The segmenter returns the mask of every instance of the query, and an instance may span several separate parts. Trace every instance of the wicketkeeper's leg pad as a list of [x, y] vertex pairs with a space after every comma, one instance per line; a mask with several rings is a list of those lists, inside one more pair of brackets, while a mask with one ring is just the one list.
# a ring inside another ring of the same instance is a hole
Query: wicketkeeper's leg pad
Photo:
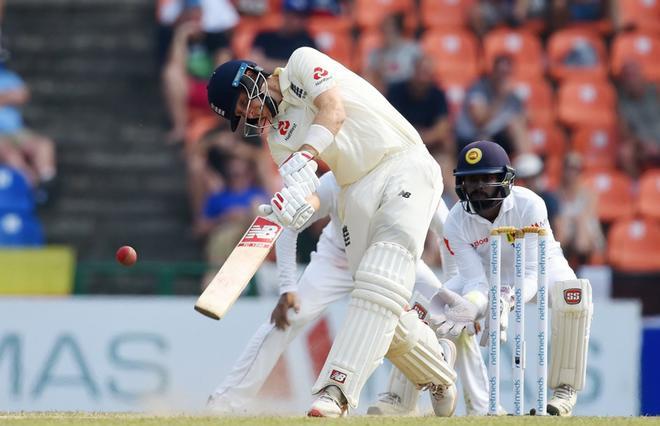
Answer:
[[399, 318], [392, 343], [386, 355], [389, 360], [415, 385], [422, 386], [430, 384], [441, 385], [452, 385], [456, 379], [455, 369], [445, 361], [442, 348], [438, 342], [438, 338], [429, 326], [419, 319], [416, 311], [412, 310], [405, 313]]
[[340, 388], [352, 407], [356, 407], [360, 392], [369, 377], [381, 362], [393, 338], [395, 326], [410, 298], [415, 276], [415, 259], [410, 252], [398, 244], [379, 242], [371, 245], [366, 251], [355, 274], [355, 289], [352, 293], [345, 321], [334, 342], [323, 369], [312, 390], [316, 394], [327, 386], [334, 385]]
[[583, 388], [586, 377], [586, 368], [590, 329], [593, 312], [592, 294], [590, 282], [585, 279], [576, 279], [556, 282], [550, 291], [550, 299], [552, 306], [552, 321], [551, 348], [549, 378], [549, 386], [553, 389], [562, 384], [568, 384], [578, 391]]

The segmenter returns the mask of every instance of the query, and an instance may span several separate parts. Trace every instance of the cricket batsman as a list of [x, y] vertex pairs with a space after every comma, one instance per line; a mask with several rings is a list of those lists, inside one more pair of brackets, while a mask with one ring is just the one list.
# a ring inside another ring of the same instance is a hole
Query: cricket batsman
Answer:
[[[456, 192], [461, 200], [451, 210], [445, 224], [444, 233], [448, 250], [455, 260], [458, 268], [458, 275], [448, 281], [432, 300], [432, 305], [445, 306], [444, 311], [432, 311], [431, 325], [436, 328], [439, 336], [458, 337], [464, 330], [469, 334], [475, 334], [474, 322], [484, 316], [488, 300], [488, 290], [489, 234], [492, 227], [509, 226], [519, 228], [531, 226], [545, 228], [548, 233], [548, 287], [552, 321], [549, 385], [555, 392], [548, 402], [547, 411], [550, 415], [570, 416], [576, 403], [578, 391], [583, 389], [585, 381], [588, 345], [593, 308], [591, 286], [587, 279], [578, 279], [564, 257], [559, 243], [555, 240], [548, 222], [546, 207], [542, 199], [533, 192], [523, 187], [513, 186], [515, 173], [503, 148], [491, 141], [478, 141], [467, 145], [460, 153], [454, 175], [456, 179]], [[526, 244], [526, 262], [523, 297], [526, 304], [535, 297], [537, 290], [536, 246]], [[509, 236], [509, 244], [501, 244], [501, 279], [503, 284], [513, 285], [514, 265], [513, 236]], [[503, 306], [511, 306], [512, 301], [505, 298]], [[482, 377], [483, 387], [488, 388], [486, 377]], [[474, 344], [474, 338], [469, 343]]]
[[345, 320], [337, 335], [322, 371], [312, 390], [317, 397], [308, 411], [308, 416], [339, 417], [346, 413], [348, 406], [356, 407], [365, 382], [389, 351], [391, 361], [416, 385], [453, 385], [456, 373], [444, 358], [437, 339], [433, 348], [427, 347], [424, 339], [410, 345], [411, 331], [400, 321], [411, 295], [416, 267], [432, 217], [437, 208], [443, 188], [440, 167], [428, 152], [417, 132], [377, 90], [363, 79], [326, 55], [312, 48], [302, 47], [293, 52], [285, 67], [268, 74], [253, 62], [241, 60], [230, 61], [218, 67], [209, 81], [208, 95], [211, 108], [229, 121], [234, 131], [243, 117], [245, 133], [267, 131], [269, 148], [285, 184], [284, 188], [272, 198], [269, 209], [284, 226], [299, 230], [313, 215], [314, 209], [308, 201], [318, 187], [314, 157], [323, 160], [333, 172], [341, 191], [337, 203], [348, 264], [355, 285]]
[[[324, 228], [310, 262], [298, 281], [296, 266], [296, 249], [298, 232], [286, 228], [276, 243], [277, 263], [281, 296], [268, 321], [259, 328], [230, 372], [209, 399], [209, 408], [217, 413], [236, 413], [246, 409], [256, 396], [288, 344], [310, 323], [317, 319], [329, 305], [354, 291], [355, 284], [349, 271], [337, 207], [337, 201], [340, 190], [331, 171], [321, 177], [317, 192], [319, 199], [319, 208], [303, 228], [329, 215], [330, 221]], [[440, 281], [421, 259], [417, 264], [415, 287], [406, 320], [416, 324], [421, 328], [421, 320], [428, 320], [429, 301], [441, 285]], [[420, 390], [399, 371], [393, 367], [388, 391], [397, 399], [398, 404], [386, 407], [387, 413], [378, 412], [368, 414], [409, 415], [415, 413]], [[435, 415], [446, 417], [453, 414], [456, 404], [456, 386], [430, 387], [429, 392]], [[442, 225], [448, 213], [445, 203], [440, 201], [439, 207], [433, 218], [431, 228], [438, 236], [442, 236]], [[445, 339], [439, 339], [448, 364], [453, 365], [455, 354], [453, 344]], [[427, 333], [432, 339], [436, 336], [428, 328]], [[445, 258], [449, 256], [441, 252]]]

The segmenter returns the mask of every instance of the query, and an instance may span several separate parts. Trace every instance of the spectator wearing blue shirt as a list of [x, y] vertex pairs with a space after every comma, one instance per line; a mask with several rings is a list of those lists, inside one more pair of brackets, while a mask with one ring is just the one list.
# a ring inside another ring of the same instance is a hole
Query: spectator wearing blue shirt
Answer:
[[201, 236], [208, 236], [206, 251], [209, 264], [220, 265], [224, 262], [255, 216], [258, 205], [267, 201], [269, 195], [256, 183], [255, 166], [251, 161], [241, 157], [220, 155], [219, 161], [213, 161], [218, 156], [211, 153], [210, 158], [215, 164], [222, 181], [219, 187], [207, 197], [201, 218], [196, 225], [196, 233]]
[[46, 190], [53, 184], [56, 173], [56, 167], [54, 143], [51, 139], [25, 127], [22, 116], [21, 107], [26, 104], [29, 98], [29, 90], [22, 79], [15, 73], [9, 70], [4, 63], [0, 63], [0, 163], [8, 165], [22, 172], [31, 184], [40, 188], [38, 202], [43, 202], [47, 196]]

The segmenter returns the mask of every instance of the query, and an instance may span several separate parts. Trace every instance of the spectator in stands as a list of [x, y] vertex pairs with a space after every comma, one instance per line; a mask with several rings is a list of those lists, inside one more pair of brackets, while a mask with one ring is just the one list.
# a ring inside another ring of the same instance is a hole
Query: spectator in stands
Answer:
[[572, 267], [587, 263], [590, 259], [603, 256], [605, 249], [605, 239], [596, 212], [596, 195], [585, 187], [579, 179], [582, 168], [582, 160], [579, 154], [572, 152], [565, 157], [563, 173], [557, 193], [560, 201], [560, 209], [554, 230], [556, 239], [560, 242], [565, 255]]
[[199, 6], [199, 0], [161, 0], [156, 3], [157, 37], [157, 64], [159, 69], [166, 63], [175, 28], [178, 22], [187, 20], [189, 11], [196, 11]]
[[521, 25], [527, 17], [530, 7], [534, 7], [537, 1], [523, 0], [478, 0], [472, 7], [470, 11], [470, 24], [472, 29], [479, 37], [483, 37], [487, 32], [498, 26], [505, 25], [511, 27], [517, 27]]
[[198, 0], [199, 5], [191, 6], [193, 0], [187, 0], [188, 7], [178, 17], [162, 77], [164, 96], [172, 127], [166, 138], [167, 142], [174, 143], [183, 142], [187, 128], [190, 123], [190, 108], [197, 108], [207, 113], [208, 107], [206, 99], [206, 82], [216, 65], [231, 59], [229, 31], [238, 23], [238, 15], [228, 0]]
[[283, 5], [284, 23], [281, 28], [275, 31], [263, 31], [256, 36], [252, 49], [252, 59], [270, 72], [277, 67], [283, 67], [294, 50], [300, 47], [307, 46], [316, 48], [315, 42], [310, 34], [307, 30], [308, 10], [306, 2], [302, 2], [294, 0], [285, 0]]
[[526, 127], [523, 104], [516, 94], [511, 80], [512, 66], [512, 59], [507, 55], [500, 55], [494, 58], [492, 70], [490, 75], [486, 75], [469, 88], [466, 94], [462, 109], [459, 113], [456, 122], [456, 133], [459, 150], [470, 142], [481, 139], [486, 139], [494, 141], [501, 145], [511, 157], [527, 151], [529, 142]]
[[267, 201], [269, 197], [262, 187], [257, 183], [254, 164], [247, 159], [231, 155], [227, 155], [216, 149], [211, 149], [209, 159], [217, 174], [215, 191], [209, 195], [206, 201], [203, 216], [196, 226], [196, 233], [201, 236], [208, 236], [206, 248], [207, 259], [210, 264], [221, 265], [229, 255], [257, 213], [258, 205]]
[[547, 189], [546, 180], [544, 176], [544, 166], [543, 161], [538, 155], [531, 153], [526, 153], [519, 156], [514, 160], [513, 165], [516, 172], [516, 184], [527, 188], [539, 195], [545, 203], [547, 209], [549, 222], [552, 229], [556, 229], [556, 219], [560, 209], [560, 205], [558, 197], [554, 192]]
[[370, 53], [365, 74], [366, 79], [382, 92], [386, 92], [389, 85], [406, 81], [413, 77], [417, 60], [422, 54], [421, 48], [415, 40], [409, 38], [404, 35], [404, 14], [389, 15], [382, 23], [383, 45]]
[[35, 199], [38, 203], [46, 203], [52, 195], [56, 174], [56, 164], [54, 143], [51, 139], [28, 128], [24, 125], [20, 108], [27, 103], [29, 96], [29, 89], [21, 78], [15, 73], [9, 70], [4, 62], [0, 62], [0, 163], [6, 164], [22, 172], [28, 181], [36, 188]]
[[453, 180], [453, 161], [455, 161], [455, 143], [449, 117], [448, 106], [444, 91], [437, 85], [434, 79], [435, 72], [433, 58], [421, 55], [415, 61], [414, 74], [406, 81], [391, 84], [388, 89], [386, 97], [395, 108], [416, 128], [431, 153], [442, 166], [444, 180], [448, 195], [456, 193], [450, 184]]
[[621, 156], [622, 167], [631, 177], [638, 177], [647, 167], [660, 167], [660, 100], [657, 87], [647, 81], [644, 77], [638, 62], [627, 62], [622, 68], [618, 89], [618, 108], [622, 133]]
[[434, 66], [433, 59], [428, 56], [419, 56], [415, 62], [414, 74], [407, 80], [389, 85], [386, 96], [389, 101], [417, 130], [430, 151], [453, 152], [453, 138], [448, 113], [448, 105], [444, 91], [437, 85], [434, 79]]
[[553, 28], [560, 28], [568, 25], [575, 24], [596, 23], [600, 21], [605, 21], [611, 18], [616, 19], [616, 0], [552, 0], [551, 20]]

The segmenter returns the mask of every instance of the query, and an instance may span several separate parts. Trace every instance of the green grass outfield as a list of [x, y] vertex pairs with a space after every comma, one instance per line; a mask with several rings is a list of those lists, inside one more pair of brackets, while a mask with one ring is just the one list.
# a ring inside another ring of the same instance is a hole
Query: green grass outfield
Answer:
[[509, 425], [524, 425], [524, 426], [565, 424], [586, 426], [597, 425], [641, 425], [660, 424], [660, 417], [582, 417], [564, 418], [550, 417], [546, 418], [534, 417], [514, 417], [508, 416], [496, 418], [484, 417], [465, 417], [447, 418], [425, 417], [392, 417], [384, 418], [369, 416], [362, 417], [358, 416], [344, 419], [316, 419], [301, 417], [225, 417], [136, 415], [130, 414], [85, 413], [52, 412], [54, 413], [0, 413], [0, 425], [32, 425], [39, 426], [62, 425], [139, 425], [143, 426], [172, 425], [191, 426], [195, 425], [240, 426], [256, 425], [273, 426], [323, 425], [366, 426], [388, 426], [446, 425], [469, 426], [492, 425], [502, 426]]

